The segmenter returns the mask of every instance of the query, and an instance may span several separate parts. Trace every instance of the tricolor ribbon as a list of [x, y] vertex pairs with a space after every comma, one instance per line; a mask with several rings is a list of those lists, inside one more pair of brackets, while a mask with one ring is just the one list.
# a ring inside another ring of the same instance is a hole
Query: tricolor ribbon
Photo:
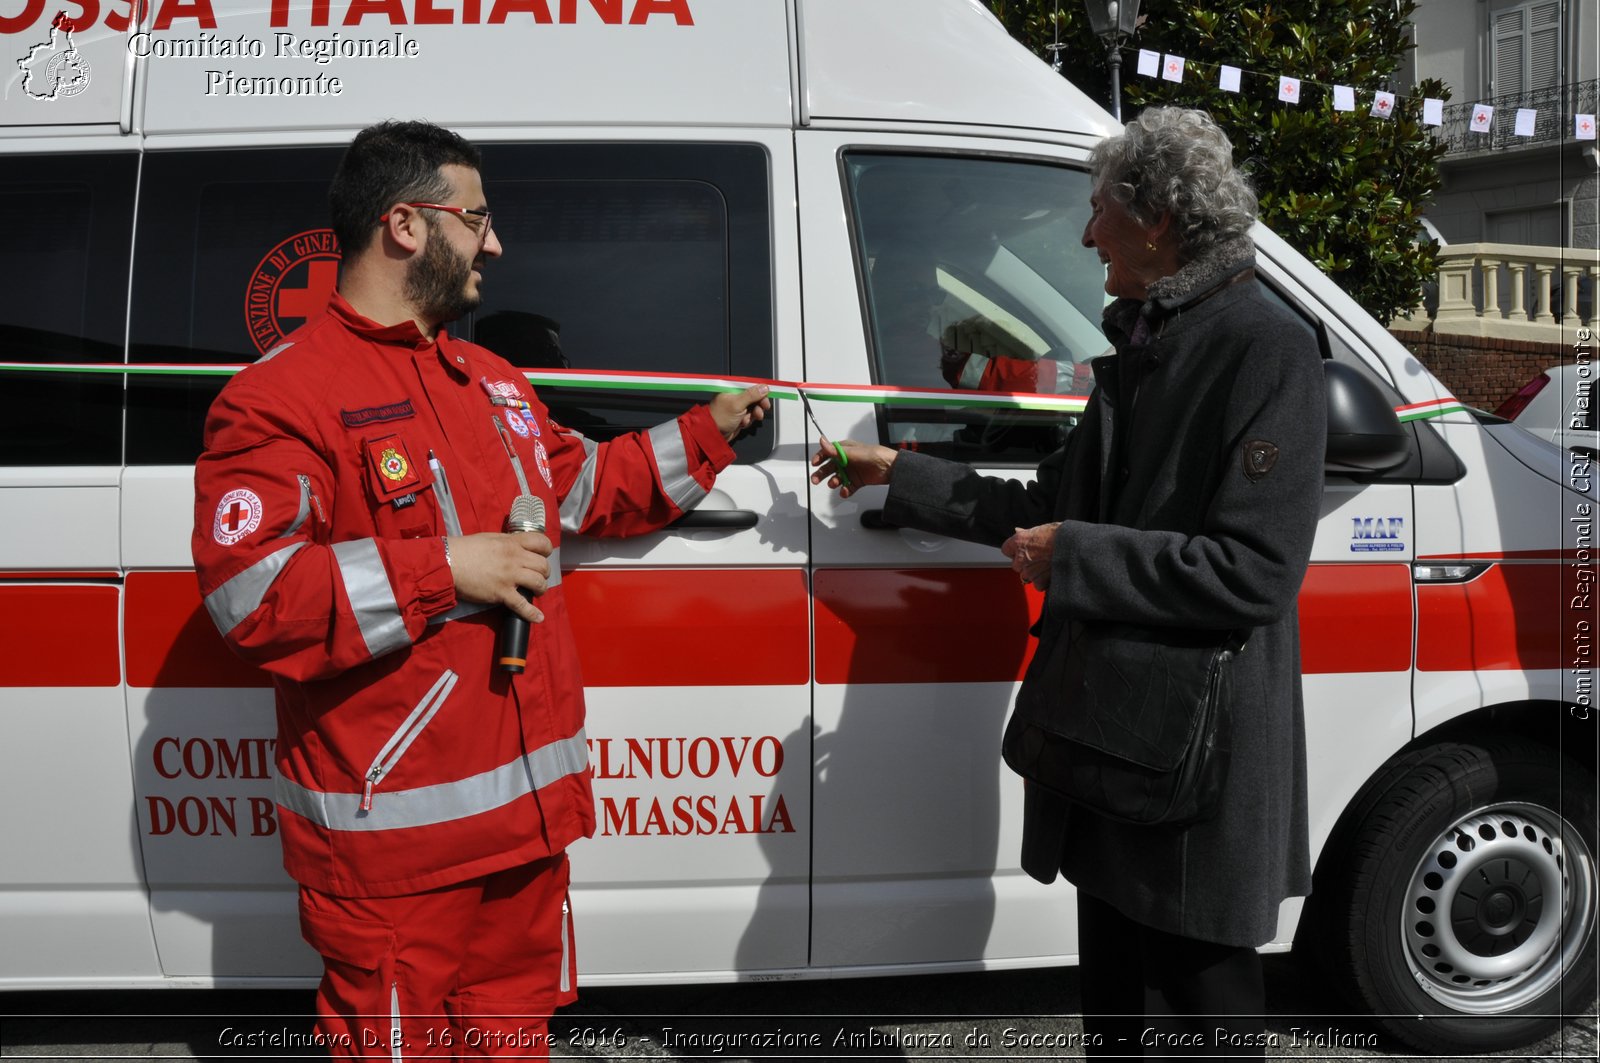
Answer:
[[[757, 383], [769, 386], [769, 398], [797, 401], [802, 391], [813, 401], [863, 404], [903, 408], [998, 409], [1081, 413], [1087, 407], [1088, 395], [1055, 395], [1038, 393], [924, 389], [876, 385], [801, 382], [751, 377], [565, 369], [524, 371], [523, 375], [535, 386], [664, 393], [740, 392]], [[243, 364], [105, 363], [54, 363], [0, 362], [0, 373], [118, 374], [132, 376], [173, 376], [228, 377], [247, 367]], [[1395, 408], [1400, 421], [1427, 419], [1467, 410], [1454, 396]]]
[[1467, 412], [1468, 407], [1452, 396], [1425, 402], [1405, 405], [1394, 408], [1398, 418], [1402, 422], [1435, 418], [1454, 413]]

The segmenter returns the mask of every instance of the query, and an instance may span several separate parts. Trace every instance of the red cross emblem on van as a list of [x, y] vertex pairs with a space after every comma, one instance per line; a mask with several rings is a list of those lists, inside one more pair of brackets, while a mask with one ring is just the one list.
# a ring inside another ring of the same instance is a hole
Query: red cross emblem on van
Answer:
[[245, 294], [245, 323], [252, 343], [262, 355], [279, 345], [286, 334], [323, 312], [336, 286], [340, 252], [338, 242], [332, 230], [325, 228], [304, 231], [284, 240], [265, 255], [248, 279]]

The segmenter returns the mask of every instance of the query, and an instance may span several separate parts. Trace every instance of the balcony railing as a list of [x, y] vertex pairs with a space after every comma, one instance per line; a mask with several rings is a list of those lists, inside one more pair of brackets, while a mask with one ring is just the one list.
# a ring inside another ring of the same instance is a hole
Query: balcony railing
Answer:
[[[1519, 93], [1448, 105], [1444, 109], [1444, 123], [1433, 134], [1448, 145], [1447, 158], [1510, 148], [1551, 145], [1574, 140], [1574, 115], [1580, 113], [1594, 115], [1597, 111], [1597, 97], [1600, 93], [1600, 81], [1588, 80]], [[1538, 112], [1533, 137], [1517, 136], [1514, 131], [1517, 110], [1530, 107]], [[1486, 133], [1472, 128], [1473, 104], [1482, 102], [1495, 107], [1491, 127]]]
[[[1572, 330], [1580, 326], [1596, 327], [1595, 291], [1600, 281], [1600, 250], [1491, 243], [1450, 244], [1439, 248], [1437, 308], [1430, 317], [1435, 333], [1549, 342], [1570, 342]], [[1423, 329], [1430, 324], [1429, 309], [1419, 307], [1407, 318], [1397, 319], [1392, 326], [1398, 329]]]

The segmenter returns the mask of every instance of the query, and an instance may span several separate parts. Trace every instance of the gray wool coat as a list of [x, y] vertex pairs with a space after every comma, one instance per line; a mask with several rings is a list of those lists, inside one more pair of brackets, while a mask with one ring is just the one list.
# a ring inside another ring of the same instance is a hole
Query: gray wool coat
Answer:
[[1254, 279], [1252, 246], [1241, 239], [1152, 286], [1148, 303], [1120, 300], [1106, 309], [1105, 329], [1117, 353], [1093, 361], [1096, 384], [1084, 416], [1063, 449], [1046, 459], [1029, 485], [984, 476], [962, 465], [907, 451], [898, 455], [883, 516], [891, 522], [998, 546], [1018, 528], [1059, 521], [1037, 653], [1047, 653], [1071, 619], [1249, 632], [1248, 644], [1234, 664], [1234, 749], [1221, 806], [1214, 818], [1185, 827], [1137, 826], [1107, 819], [1030, 786], [1026, 792], [1022, 866], [1046, 884], [1058, 874], [1141, 924], [1187, 938], [1254, 947], [1273, 937], [1281, 900], [1310, 892], [1305, 750], [1296, 597], [1305, 575], [1322, 495], [1326, 424], [1322, 369], [1315, 341]]

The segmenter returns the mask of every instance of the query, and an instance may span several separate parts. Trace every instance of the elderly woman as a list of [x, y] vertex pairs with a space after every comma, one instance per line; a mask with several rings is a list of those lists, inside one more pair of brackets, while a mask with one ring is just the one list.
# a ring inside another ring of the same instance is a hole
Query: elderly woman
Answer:
[[1158, 107], [1147, 111], [1092, 153], [1092, 213], [1082, 239], [1106, 265], [1104, 328], [1117, 353], [1093, 361], [1095, 386], [1082, 422], [1028, 485], [978, 475], [968, 467], [910, 451], [843, 440], [851, 486], [841, 487], [831, 442], [813, 456], [814, 476], [847, 495], [869, 484], [889, 484], [883, 517], [892, 522], [999, 546], [1021, 576], [1046, 590], [1039, 654], [1048, 654], [1073, 620], [1248, 633], [1248, 645], [1234, 663], [1233, 755], [1220, 806], [1210, 818], [1185, 826], [1135, 826], [1027, 787], [1022, 866], [1043, 883], [1061, 873], [1077, 887], [1085, 1028], [1107, 1054], [1263, 1054], [1264, 988], [1256, 948], [1274, 936], [1281, 901], [1309, 892], [1306, 775], [1296, 605], [1318, 518], [1326, 431], [1322, 371], [1316, 345], [1256, 280], [1251, 239], [1256, 197], [1233, 165], [1229, 140], [1202, 111]]

